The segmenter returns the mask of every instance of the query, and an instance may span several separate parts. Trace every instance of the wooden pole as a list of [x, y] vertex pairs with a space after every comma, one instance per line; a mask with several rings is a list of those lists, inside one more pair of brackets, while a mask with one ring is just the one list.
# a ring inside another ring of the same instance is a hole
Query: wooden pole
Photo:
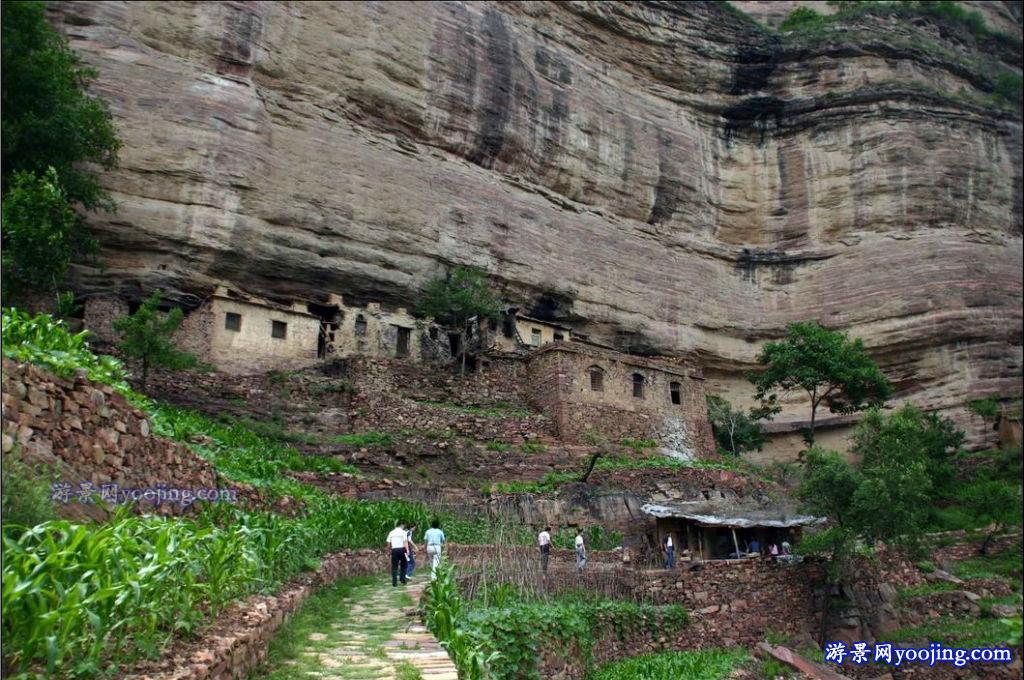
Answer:
[[731, 531], [734, 543], [734, 546], [737, 558], [739, 558], [740, 554], [737, 537], [736, 535], [735, 528], [731, 528]]

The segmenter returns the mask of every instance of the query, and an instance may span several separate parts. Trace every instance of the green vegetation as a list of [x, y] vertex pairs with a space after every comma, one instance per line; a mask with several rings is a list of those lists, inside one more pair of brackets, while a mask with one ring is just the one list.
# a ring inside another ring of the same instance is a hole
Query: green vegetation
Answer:
[[997, 554], [972, 558], [955, 563], [954, 575], [965, 580], [988, 578], [1000, 578], [1006, 580], [1017, 590], [1021, 589], [1022, 566], [1020, 557], [1021, 551], [1021, 545], [1019, 540], [1016, 544]]
[[994, 397], [987, 397], [987, 398], [969, 401], [967, 404], [969, 410], [973, 413], [981, 417], [986, 421], [991, 421], [996, 419], [1000, 411], [1000, 404], [998, 399]]
[[347, 394], [354, 393], [355, 389], [350, 380], [339, 379], [323, 383], [316, 383], [308, 386], [307, 391], [310, 395], [317, 396], [332, 394]]
[[432, 317], [440, 323], [458, 330], [460, 337], [460, 374], [465, 375], [467, 348], [467, 326], [471, 319], [486, 320], [496, 320], [500, 312], [500, 303], [489, 287], [486, 272], [475, 268], [456, 267], [443, 277], [435, 279], [428, 283], [417, 306], [417, 311], [424, 316]]
[[51, 488], [47, 480], [52, 474], [38, 466], [33, 466], [23, 461], [17, 449], [4, 455], [3, 464], [0, 470], [0, 514], [3, 518], [4, 526], [11, 528], [11, 532], [16, 535], [21, 533], [23, 529], [35, 526], [55, 517], [55, 512], [51, 499]]
[[814, 27], [817, 28], [828, 24], [831, 20], [831, 18], [821, 14], [813, 9], [806, 7], [798, 7], [793, 10], [779, 26], [779, 30], [784, 32], [802, 28]]
[[391, 434], [374, 431], [369, 431], [362, 433], [355, 433], [339, 435], [330, 438], [330, 443], [335, 444], [359, 447], [366, 447], [379, 446], [384, 447], [393, 445], [394, 441]]
[[485, 447], [486, 450], [496, 452], [503, 453], [508, 451], [512, 448], [510, 444], [501, 442], [496, 440], [492, 440], [487, 443]]
[[520, 449], [523, 453], [528, 454], [543, 453], [547, 452], [548, 448], [547, 446], [541, 443], [528, 441], [520, 445]]
[[911, 599], [949, 591], [957, 590], [958, 586], [953, 583], [945, 581], [939, 581], [937, 582], [928, 582], [915, 586], [908, 587], [900, 590], [899, 595], [900, 599]]
[[103, 102], [86, 94], [87, 87], [97, 74], [93, 69], [85, 67], [60, 34], [47, 21], [43, 2], [11, 1], [2, 4], [2, 50], [0, 79], [3, 83], [0, 122], [2, 142], [2, 180], [3, 204], [2, 245], [2, 288], [5, 299], [20, 290], [49, 291], [59, 286], [73, 258], [95, 251], [95, 245], [75, 207], [79, 206], [88, 210], [113, 207], [88, 164], [94, 164], [106, 169], [114, 168], [119, 144], [109, 112]]
[[657, 446], [657, 441], [650, 439], [641, 439], [625, 438], [620, 441], [621, 446], [633, 449], [637, 454], [641, 454], [645, 449], [656, 448]]
[[546, 602], [540, 602], [506, 585], [502, 587], [503, 595], [497, 599], [465, 601], [459, 592], [453, 570], [445, 565], [427, 589], [427, 625], [448, 649], [462, 677], [507, 679], [518, 678], [540, 678], [536, 662], [543, 649], [577, 649], [584, 666], [592, 664], [593, 649], [598, 637], [611, 630], [621, 639], [644, 628], [658, 634], [674, 631], [685, 625], [688, 619], [685, 610], [676, 605], [661, 606], [592, 598], [581, 594], [561, 596]]
[[118, 346], [126, 355], [139, 361], [141, 365], [141, 388], [145, 389], [150, 367], [164, 367], [170, 369], [180, 369], [189, 368], [196, 365], [197, 361], [196, 357], [177, 348], [170, 338], [183, 322], [183, 311], [176, 307], [165, 313], [158, 311], [162, 298], [160, 291], [154, 291], [141, 305], [135, 313], [122, 317], [114, 322], [114, 328], [123, 336]]
[[709, 394], [706, 398], [709, 418], [719, 450], [737, 457], [746, 451], [761, 450], [765, 440], [759, 421], [771, 415], [760, 409], [751, 409], [747, 412], [733, 409], [732, 405], [724, 398]]
[[891, 395], [892, 389], [887, 379], [867, 353], [860, 339], [851, 340], [844, 334], [826, 329], [814, 322], [802, 322], [788, 325], [786, 340], [766, 343], [757, 359], [764, 369], [760, 374], [750, 376], [765, 414], [777, 412], [778, 392], [802, 391], [807, 394], [811, 404], [810, 423], [807, 435], [808, 442], [813, 445], [816, 414], [819, 406], [825, 404], [832, 413], [855, 413], [870, 405], [880, 405]]
[[1019, 645], [1021, 641], [1021, 618], [998, 619], [984, 618], [958, 618], [944, 617], [937, 621], [920, 626], [899, 629], [889, 634], [888, 638], [895, 642], [924, 642], [939, 641], [962, 647], [986, 647], [1001, 646], [1009, 644], [1013, 646]]
[[127, 393], [126, 373], [120, 361], [110, 356], [97, 356], [90, 351], [87, 340], [88, 332], [70, 333], [64, 323], [44, 314], [32, 316], [13, 308], [5, 308], [2, 313], [2, 335], [3, 355], [16, 361], [40, 364], [57, 375], [66, 378], [72, 378], [77, 370], [84, 370], [90, 380], [113, 386], [122, 393]]
[[761, 660], [758, 666], [759, 673], [757, 677], [775, 680], [778, 678], [789, 678], [794, 677], [796, 671], [791, 667], [783, 663], [772, 657], [768, 657]]
[[[749, 660], [747, 652], [743, 650], [710, 650], [679, 652], [666, 652], [635, 657], [604, 665], [587, 676], [587, 680], [718, 680], [725, 678]], [[764, 677], [775, 677], [773, 674]]]
[[520, 418], [530, 416], [531, 412], [523, 408], [519, 407], [503, 402], [497, 402], [489, 406], [471, 406], [453, 403], [427, 400], [417, 400], [421, 403], [469, 414], [498, 418], [503, 417], [511, 417]]

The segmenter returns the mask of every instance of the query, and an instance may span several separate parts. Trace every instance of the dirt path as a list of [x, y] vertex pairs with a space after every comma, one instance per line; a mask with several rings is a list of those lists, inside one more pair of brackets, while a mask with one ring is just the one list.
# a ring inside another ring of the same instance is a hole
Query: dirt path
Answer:
[[290, 658], [283, 659], [275, 670], [264, 677], [270, 680], [290, 680], [294, 678], [336, 678], [342, 680], [457, 680], [457, 671], [444, 649], [415, 616], [416, 605], [426, 585], [424, 581], [416, 580], [406, 586], [392, 587], [389, 581], [357, 586], [331, 606], [329, 615], [319, 618], [314, 626], [304, 626], [300, 634], [303, 638]]

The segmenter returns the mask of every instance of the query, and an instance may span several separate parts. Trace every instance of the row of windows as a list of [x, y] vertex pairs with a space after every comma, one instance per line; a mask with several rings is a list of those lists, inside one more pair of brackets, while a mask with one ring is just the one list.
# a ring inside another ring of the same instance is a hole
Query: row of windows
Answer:
[[[411, 329], [396, 326], [397, 336], [396, 354], [400, 357], [408, 356], [410, 348]], [[241, 332], [242, 318], [240, 314], [228, 311], [225, 315], [225, 329], [234, 332]], [[271, 325], [271, 337], [277, 339], [287, 339], [287, 322], [272, 320]], [[355, 333], [361, 336], [366, 334], [366, 320], [360, 315], [356, 320]]]
[[[592, 366], [589, 370], [591, 391], [603, 391], [604, 379], [604, 370], [597, 366]], [[635, 372], [632, 377], [633, 398], [645, 399], [645, 377], [641, 374]], [[677, 405], [681, 404], [681, 383], [673, 381], [669, 383], [671, 403]]]
[[[231, 312], [227, 312], [225, 316], [225, 329], [234, 332], [241, 332], [242, 318], [240, 314]], [[281, 321], [271, 320], [271, 337], [277, 339], [287, 339], [287, 323]]]

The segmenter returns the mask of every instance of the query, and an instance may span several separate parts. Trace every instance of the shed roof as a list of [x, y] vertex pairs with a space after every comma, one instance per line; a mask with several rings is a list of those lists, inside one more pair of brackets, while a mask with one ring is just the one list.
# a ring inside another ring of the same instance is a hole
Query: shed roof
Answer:
[[793, 513], [786, 508], [766, 508], [754, 509], [728, 508], [716, 503], [694, 502], [669, 505], [646, 504], [641, 507], [642, 511], [657, 518], [672, 518], [687, 519], [703, 526], [741, 528], [766, 527], [785, 528], [823, 523], [825, 518]]

